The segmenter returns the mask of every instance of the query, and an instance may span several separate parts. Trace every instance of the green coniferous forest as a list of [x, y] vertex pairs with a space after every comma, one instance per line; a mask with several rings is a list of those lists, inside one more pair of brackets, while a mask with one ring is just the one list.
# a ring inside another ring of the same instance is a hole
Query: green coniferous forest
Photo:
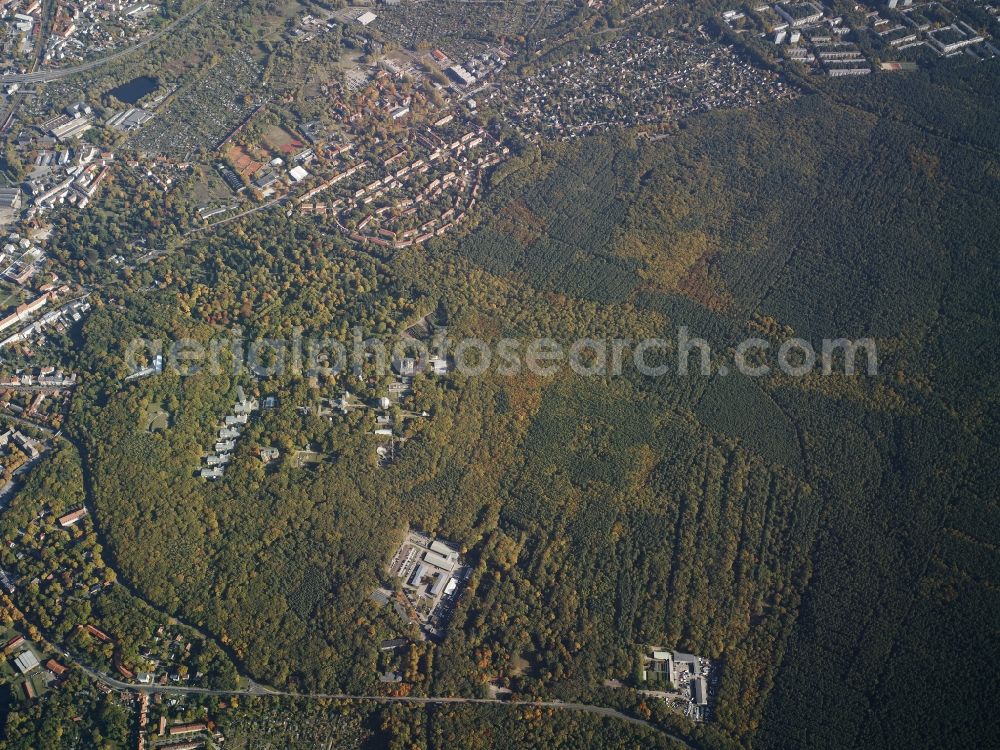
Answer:
[[[108, 665], [121, 659], [73, 632], [98, 620], [133, 660], [148, 608], [173, 616], [195, 642], [199, 669], [224, 688], [243, 676], [290, 692], [374, 694], [383, 667], [378, 641], [401, 636], [415, 641], [396, 664], [411, 695], [488, 696], [491, 680], [521, 698], [541, 697], [610, 707], [650, 723], [644, 727], [584, 714], [487, 706], [365, 706], [350, 730], [388, 747], [654, 747], [684, 740], [696, 748], [987, 747], [998, 737], [1000, 566], [996, 371], [1000, 164], [996, 68], [958, 62], [904, 76], [873, 76], [758, 107], [694, 115], [660, 141], [613, 133], [522, 147], [491, 176], [479, 213], [463, 232], [393, 253], [358, 249], [309, 218], [274, 208], [186, 240], [161, 263], [155, 285], [143, 268], [122, 273], [78, 333], [77, 369], [88, 373], [74, 397], [62, 445], [0, 517], [5, 539], [27, 527], [64, 540], [37, 553], [66, 555], [97, 582], [113, 567], [116, 593], [96, 612], [65, 597], [58, 577], [33, 583], [24, 615], [51, 638], [73, 637]], [[387, 381], [359, 382], [348, 372], [315, 380], [292, 372], [258, 379], [205, 371], [126, 381], [125, 343], [130, 337], [209, 340], [238, 326], [249, 339], [307, 334], [349, 341], [352, 327], [393, 335], [430, 313], [455, 336], [668, 339], [682, 326], [711, 344], [717, 364], [743, 339], [873, 338], [878, 348], [878, 375], [643, 375], [627, 362], [620, 376], [506, 374], [418, 376], [404, 408], [430, 416], [406, 421], [400, 457], [380, 468], [364, 412], [319, 416], [315, 405], [347, 388], [368, 400], [381, 394]], [[472, 575], [441, 641], [421, 641], [392, 608], [371, 601], [408, 525], [455, 541], [472, 565]], [[722, 669], [714, 721], [694, 725], [634, 690], [637, 654], [657, 642], [719, 660]], [[205, 482], [196, 470], [240, 388], [279, 399], [250, 422], [222, 481]], [[87, 547], [36, 514], [40, 502], [56, 516], [84, 503], [89, 509]], [[111, 232], [110, 220], [97, 213], [76, 216], [76, 238]], [[25, 714], [8, 727], [4, 747], [12, 747], [47, 718]], [[116, 716], [86, 715], [74, 737], [115, 732]], [[68, 240], [57, 251], [82, 268], [99, 260]], [[33, 568], [4, 547], [0, 562], [30, 580]], [[266, 466], [257, 455], [260, 446], [278, 447], [281, 458]], [[150, 410], [169, 414], [165, 429], [148, 428]], [[264, 715], [267, 699], [253, 698], [244, 707]], [[341, 711], [336, 703], [294, 711]], [[74, 710], [52, 701], [41, 712]]]

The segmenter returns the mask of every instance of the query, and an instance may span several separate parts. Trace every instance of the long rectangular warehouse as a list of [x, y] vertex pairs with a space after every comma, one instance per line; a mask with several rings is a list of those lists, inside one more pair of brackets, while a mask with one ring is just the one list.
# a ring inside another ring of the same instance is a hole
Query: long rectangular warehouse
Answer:
[[430, 592], [431, 596], [438, 596], [442, 591], [450, 578], [450, 576], [444, 573], [438, 573], [435, 581], [431, 587]]
[[410, 584], [414, 586], [418, 586], [426, 574], [427, 573], [427, 569], [425, 565], [421, 563], [417, 567], [413, 575], [410, 580]]
[[458, 552], [440, 540], [436, 540], [430, 544], [430, 549], [435, 552], [447, 557], [455, 557]]
[[424, 561], [430, 565], [443, 570], [450, 571], [455, 567], [455, 560], [447, 558], [435, 552], [429, 551], [424, 554]]

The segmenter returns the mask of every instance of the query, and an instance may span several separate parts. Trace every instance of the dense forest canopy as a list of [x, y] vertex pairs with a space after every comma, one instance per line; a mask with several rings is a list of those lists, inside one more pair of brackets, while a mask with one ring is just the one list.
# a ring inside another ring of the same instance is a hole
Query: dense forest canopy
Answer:
[[[599, 686], [630, 675], [641, 644], [665, 641], [723, 661], [717, 722], [684, 731], [704, 746], [882, 746], [918, 743], [900, 708], [913, 705], [941, 718], [919, 731], [947, 739], [980, 737], [996, 673], [994, 547], [995, 378], [973, 360], [996, 334], [993, 307], [998, 226], [991, 219], [1000, 176], [993, 101], [980, 95], [998, 84], [986, 69], [956, 67], [947, 74], [874, 79], [740, 113], [709, 113], [656, 144], [623, 136], [594, 137], [524, 153], [495, 175], [481, 223], [464, 236], [382, 258], [358, 252], [320, 233], [305, 219], [264, 212], [195, 242], [171, 260], [162, 290], [138, 295], [125, 280], [118, 303], [101, 306], [83, 328], [81, 358], [94, 372], [75, 403], [71, 432], [101, 533], [123, 577], [144, 600], [211, 634], [249, 675], [302, 690], [370, 691], [377, 680], [377, 639], [408, 633], [390, 609], [373, 608], [369, 597], [407, 524], [454, 539], [474, 560], [474, 574], [444, 641], [412, 654], [414, 692], [482, 695], [496, 678], [518, 693], [615, 703], [623, 698]], [[380, 469], [357, 414], [318, 419], [313, 405], [350, 384], [347, 373], [316, 381], [289, 373], [261, 381], [225, 371], [121, 383], [126, 336], [211, 338], [236, 323], [256, 336], [288, 334], [297, 325], [347, 340], [352, 325], [391, 332], [432, 310], [446, 311], [450, 331], [481, 336], [666, 336], [684, 324], [724, 353], [745, 336], [874, 337], [881, 351], [877, 377], [645, 377], [630, 367], [618, 378], [507, 376], [417, 378], [412, 406], [434, 417], [412, 427], [399, 461]], [[252, 422], [223, 481], [205, 484], [195, 470], [238, 386], [280, 396], [278, 407]], [[921, 653], [940, 652], [942, 631], [959, 659], [976, 659], [969, 692], [942, 690], [921, 676]], [[970, 99], [945, 131], [927, 112], [958, 90]], [[140, 417], [154, 407], [170, 414], [169, 428], [150, 432]], [[465, 718], [444, 711], [434, 717], [436, 743]], [[265, 468], [255, 450], [272, 444], [282, 451], [279, 464]], [[303, 467], [290, 458], [304, 448], [323, 454], [325, 461]], [[917, 92], [929, 106], [912, 110]]]
[[[49, 456], [31, 471], [0, 517], [0, 565], [19, 577], [18, 607], [0, 601], [0, 623], [61, 645], [105, 673], [148, 662], [165, 620], [187, 663], [202, 685], [228, 692], [255, 683], [317, 698], [201, 695], [185, 709], [192, 720], [214, 716], [234, 748], [280, 739], [288, 712], [300, 717], [302, 742], [352, 747], [616, 747], [774, 748], [986, 746], [998, 735], [1000, 532], [997, 377], [987, 360], [996, 344], [1000, 189], [1000, 75], [996, 67], [949, 59], [930, 69], [840, 81], [747, 108], [693, 114], [654, 136], [625, 129], [536, 144], [490, 124], [512, 153], [486, 176], [480, 202], [459, 230], [394, 250], [358, 242], [284, 203], [262, 204], [219, 227], [202, 226], [187, 192], [161, 193], [137, 169], [122, 168], [93, 211], [56, 214], [51, 252], [82, 284], [102, 287], [87, 319], [58, 338], [80, 380]], [[350, 347], [357, 332], [389, 340], [428, 322], [493, 345], [505, 338], [665, 340], [668, 360], [682, 328], [711, 346], [711, 372], [647, 374], [627, 358], [621, 374], [538, 373], [416, 374], [409, 391], [381, 415], [394, 429], [387, 461], [372, 412], [396, 378], [371, 364], [324, 373], [199, 367], [135, 378], [134, 341], [234, 342], [309, 337]], [[53, 699], [25, 706], [8, 699], [0, 747], [123, 747], [131, 738], [126, 712], [74, 672]], [[408, 528], [451, 540], [471, 568], [442, 637], [431, 639], [372, 592], [402, 588], [385, 573]], [[877, 372], [748, 375], [720, 370], [749, 336], [776, 350], [786, 340], [869, 339], [877, 349]], [[722, 669], [711, 722], [690, 722], [641, 689], [641, 652], [654, 643], [706, 656]], [[252, 3], [250, 16], [224, 4], [216, 21], [177, 38], [246, 41], [285, 25], [279, 4]], [[237, 440], [223, 478], [208, 482], [200, 472], [226, 418], [244, 395], [260, 404]], [[609, 1], [601, 11], [575, 7], [548, 62], [586, 46], [566, 30], [581, 19], [602, 34], [622, 21], [624, 3]], [[342, 702], [328, 695], [507, 697], [523, 705]], [[254, 51], [276, 78], [314, 67], [302, 54], [269, 38]], [[701, 23], [714, 8], [683, 3], [647, 22]], [[632, 719], [522, 704], [537, 698], [608, 707]], [[123, 247], [141, 237], [156, 262], [113, 265]], [[175, 63], [174, 77], [215, 59], [210, 45]], [[172, 59], [168, 48], [135, 69], [142, 73]], [[287, 112], [308, 111], [309, 103], [288, 93]], [[205, 178], [194, 166], [185, 188]]]

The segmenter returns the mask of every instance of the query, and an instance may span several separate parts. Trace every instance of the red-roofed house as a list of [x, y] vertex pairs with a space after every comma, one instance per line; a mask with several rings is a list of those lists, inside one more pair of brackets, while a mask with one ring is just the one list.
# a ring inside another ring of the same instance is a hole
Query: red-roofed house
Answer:
[[4, 651], [10, 650], [16, 647], [24, 642], [24, 637], [21, 635], [17, 635], [7, 642], [4, 647]]
[[84, 507], [63, 516], [58, 519], [59, 524], [64, 528], [68, 528], [76, 523], [87, 514], [87, 509]]
[[93, 626], [88, 624], [84, 629], [91, 635], [99, 640], [104, 642], [108, 642], [112, 639], [107, 634]]
[[177, 725], [170, 727], [168, 734], [172, 736], [191, 733], [208, 730], [208, 726], [203, 723], [192, 723], [188, 724]]

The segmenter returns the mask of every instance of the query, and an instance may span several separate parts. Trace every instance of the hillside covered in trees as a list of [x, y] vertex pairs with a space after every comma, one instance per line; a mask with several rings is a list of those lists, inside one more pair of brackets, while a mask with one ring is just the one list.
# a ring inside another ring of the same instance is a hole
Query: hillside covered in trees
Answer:
[[[526, 143], [493, 176], [476, 224], [464, 235], [385, 255], [359, 251], [299, 216], [266, 210], [194, 239], [166, 259], [155, 285], [149, 271], [123, 273], [108, 303], [99, 305], [80, 333], [79, 369], [91, 373], [74, 398], [54, 509], [87, 502], [103, 556], [127, 594], [208, 635], [204, 668], [217, 671], [221, 652], [254, 680], [305, 692], [378, 691], [379, 640], [416, 632], [370, 598], [408, 525], [460, 543], [474, 569], [442, 642], [415, 643], [401, 669], [411, 694], [487, 695], [490, 681], [515, 692], [618, 707], [685, 735], [696, 747], [894, 747], [954, 743], [982, 747], [995, 733], [1000, 523], [996, 477], [997, 379], [985, 359], [995, 344], [1000, 150], [995, 71], [953, 63], [934, 72], [847, 82], [826, 93], [692, 118], [666, 138], [590, 137], [540, 148]], [[258, 378], [225, 369], [126, 381], [125, 343], [132, 337], [209, 340], [239, 331], [248, 338], [305, 333], [349, 342], [351, 327], [392, 334], [433, 311], [454, 336], [667, 339], [684, 325], [723, 358], [748, 335], [768, 340], [872, 337], [879, 350], [878, 375], [644, 375], [628, 363], [619, 377], [504, 375], [417, 377], [409, 408], [428, 417], [406, 421], [404, 446], [395, 462], [380, 467], [363, 413], [319, 415], [317, 405], [349, 388], [374, 397], [386, 383], [361, 383], [349, 371], [314, 379], [290, 372]], [[505, 729], [463, 746], [635, 746], [630, 734], [603, 721], [481, 715], [457, 708], [386, 711], [377, 735], [400, 746], [451, 747], [486, 722]], [[722, 662], [716, 720], [697, 727], [606, 681], [631, 682], [639, 648], [664, 642]], [[251, 421], [222, 480], [206, 483], [196, 472], [239, 388], [277, 401]], [[92, 613], [51, 603], [42, 590], [35, 607], [67, 633]], [[258, 448], [274, 446], [282, 457], [265, 466]], [[12, 531], [34, 521], [16, 505]], [[153, 430], [146, 415], [163, 411], [167, 425]]]

